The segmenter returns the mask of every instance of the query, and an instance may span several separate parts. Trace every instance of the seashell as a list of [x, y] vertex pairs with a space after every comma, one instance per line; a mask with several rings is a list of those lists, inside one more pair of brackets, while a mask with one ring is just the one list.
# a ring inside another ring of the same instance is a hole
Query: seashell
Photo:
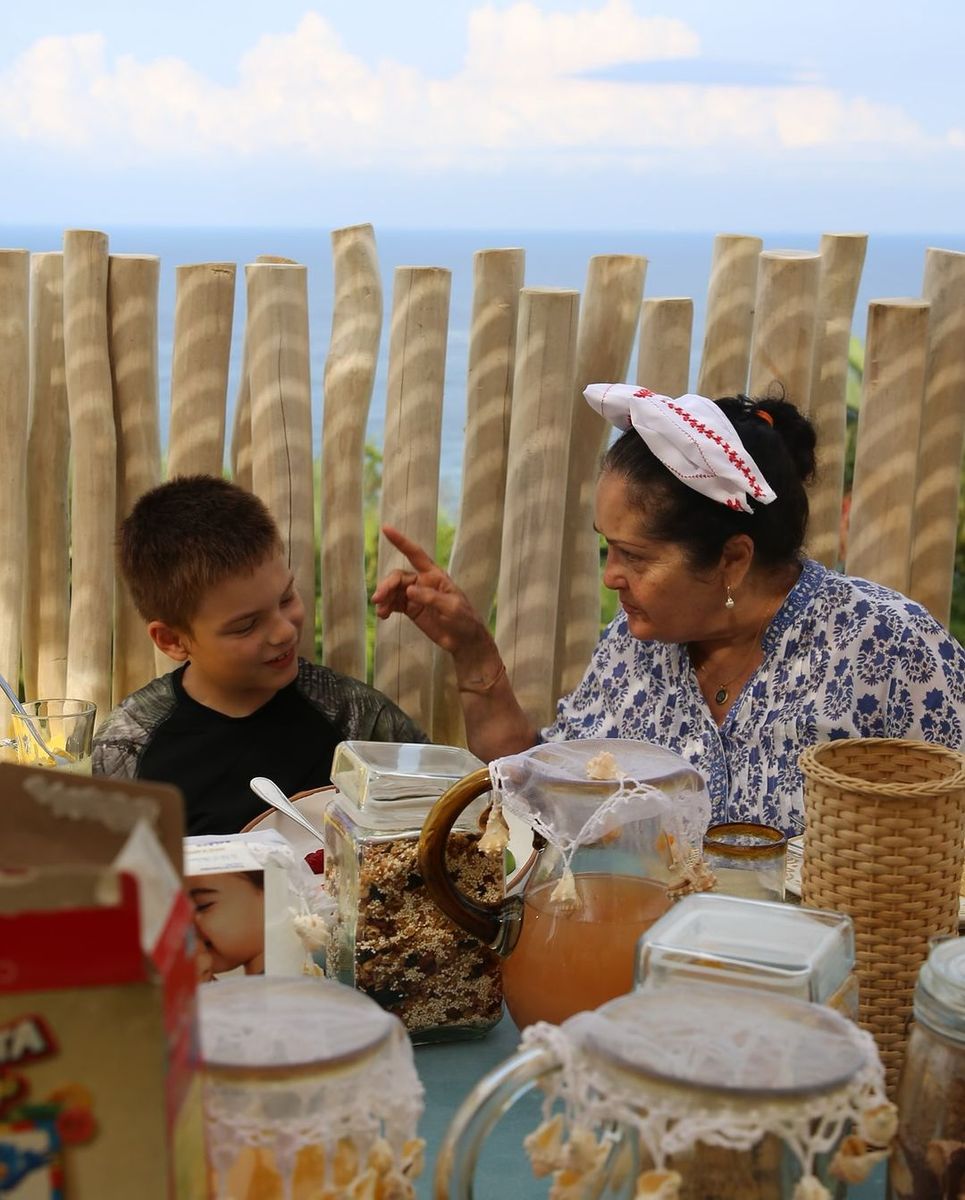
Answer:
[[563, 1159], [562, 1137], [563, 1133], [563, 1116], [559, 1112], [551, 1120], [544, 1122], [524, 1139], [523, 1146], [530, 1159], [533, 1174], [538, 1178], [548, 1175], [561, 1166]]
[[401, 1169], [404, 1175], [410, 1178], [418, 1178], [424, 1170], [425, 1156], [425, 1140], [421, 1138], [413, 1138], [403, 1143], [401, 1158]]
[[494, 805], [490, 809], [489, 814], [484, 831], [477, 844], [477, 850], [481, 853], [503, 852], [509, 844], [510, 832], [508, 824], [501, 810]]
[[665, 1170], [651, 1169], [640, 1174], [637, 1178], [635, 1196], [636, 1200], [678, 1200], [683, 1180], [678, 1172]]
[[793, 1193], [792, 1200], [831, 1200], [830, 1191], [813, 1175], [808, 1174], [803, 1176], [798, 1182]]
[[394, 1156], [391, 1148], [385, 1138], [379, 1138], [373, 1144], [367, 1153], [366, 1164], [373, 1169], [380, 1175], [384, 1175], [394, 1167]]
[[864, 1110], [860, 1114], [857, 1124], [857, 1132], [866, 1142], [878, 1147], [890, 1145], [896, 1134], [898, 1126], [898, 1109], [893, 1103], [884, 1103]]
[[858, 1135], [850, 1135], [843, 1140], [830, 1165], [829, 1171], [833, 1177], [847, 1183], [862, 1183], [876, 1164], [887, 1159], [890, 1152], [886, 1149], [873, 1149]]

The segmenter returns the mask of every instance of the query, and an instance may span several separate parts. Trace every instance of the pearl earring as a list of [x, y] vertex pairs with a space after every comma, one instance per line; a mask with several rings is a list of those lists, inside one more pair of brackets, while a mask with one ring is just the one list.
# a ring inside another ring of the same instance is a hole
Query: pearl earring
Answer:
[[735, 608], [735, 602], [731, 592], [730, 585], [726, 585], [726, 598], [724, 602], [724, 607], [729, 610]]

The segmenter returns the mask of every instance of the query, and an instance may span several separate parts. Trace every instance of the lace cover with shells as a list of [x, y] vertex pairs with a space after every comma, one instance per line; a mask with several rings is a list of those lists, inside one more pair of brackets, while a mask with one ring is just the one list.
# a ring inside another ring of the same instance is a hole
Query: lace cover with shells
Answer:
[[374, 1200], [410, 1200], [422, 1163], [422, 1143], [415, 1132], [423, 1106], [423, 1090], [415, 1069], [411, 1044], [399, 1022], [356, 991], [325, 980], [254, 976], [220, 981], [201, 990], [200, 1007], [206, 1124], [211, 1164], [216, 1180], [215, 1200], [230, 1200], [232, 1171], [250, 1151], [267, 1152], [288, 1198], [295, 1179], [310, 1174], [318, 1197], [370, 1197]]
[[495, 849], [508, 843], [508, 831], [502, 809], [510, 811], [561, 853], [564, 869], [552, 899], [563, 902], [576, 896], [570, 865], [577, 849], [600, 843], [660, 862], [672, 875], [671, 891], [704, 890], [715, 882], [702, 863], [702, 839], [710, 820], [711, 802], [702, 776], [681, 757], [664, 748], [637, 741], [618, 739], [586, 739], [578, 741], [542, 744], [523, 753], [498, 759], [489, 765], [494, 790], [492, 808], [479, 849]]
[[819, 1006], [712, 985], [691, 985], [623, 996], [592, 1013], [580, 1013], [559, 1027], [540, 1022], [523, 1031], [521, 1046], [547, 1049], [562, 1067], [545, 1084], [544, 1122], [524, 1140], [535, 1175], [552, 1177], [550, 1200], [573, 1200], [593, 1194], [606, 1182], [615, 1187], [622, 1130], [632, 1130], [648, 1167], [636, 1180], [635, 1196], [676, 1200], [687, 1182], [679, 1173], [698, 1144], [748, 1152], [770, 1135], [780, 1140], [801, 1166], [793, 1200], [830, 1200], [830, 1194], [815, 1172], [819, 1156], [833, 1153], [829, 1174], [844, 1182], [860, 1182], [886, 1155], [897, 1128], [897, 1110], [886, 1100], [883, 1069], [872, 1037], [838, 1014]]

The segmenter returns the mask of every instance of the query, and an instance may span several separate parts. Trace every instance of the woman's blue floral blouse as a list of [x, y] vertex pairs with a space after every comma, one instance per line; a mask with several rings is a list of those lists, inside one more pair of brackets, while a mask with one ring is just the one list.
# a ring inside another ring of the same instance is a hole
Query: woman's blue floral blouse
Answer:
[[764, 821], [792, 833], [803, 816], [803, 786], [797, 760], [801, 749], [823, 740], [851, 737], [900, 737], [930, 741], [961, 750], [965, 744], [965, 650], [919, 604], [879, 584], [838, 574], [806, 559], [801, 576], [763, 635], [764, 662], [738, 695], [719, 728], [702, 696], [686, 645], [633, 639], [622, 611], [605, 630], [581, 684], [558, 704], [556, 722], [542, 731], [544, 741], [613, 736], [650, 741], [674, 749], [703, 773], [712, 796], [714, 821]]

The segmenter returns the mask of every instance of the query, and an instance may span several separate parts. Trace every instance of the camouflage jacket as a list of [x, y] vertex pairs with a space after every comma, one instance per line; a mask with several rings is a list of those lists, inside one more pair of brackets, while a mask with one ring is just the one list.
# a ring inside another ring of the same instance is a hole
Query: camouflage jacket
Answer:
[[[428, 742], [428, 738], [402, 710], [381, 693], [356, 679], [301, 659], [296, 684], [298, 692], [340, 731], [344, 739], [392, 742]], [[170, 674], [164, 674], [130, 695], [113, 710], [94, 738], [93, 773], [116, 778], [133, 778], [137, 776], [140, 759], [158, 729], [174, 710], [177, 699]]]

